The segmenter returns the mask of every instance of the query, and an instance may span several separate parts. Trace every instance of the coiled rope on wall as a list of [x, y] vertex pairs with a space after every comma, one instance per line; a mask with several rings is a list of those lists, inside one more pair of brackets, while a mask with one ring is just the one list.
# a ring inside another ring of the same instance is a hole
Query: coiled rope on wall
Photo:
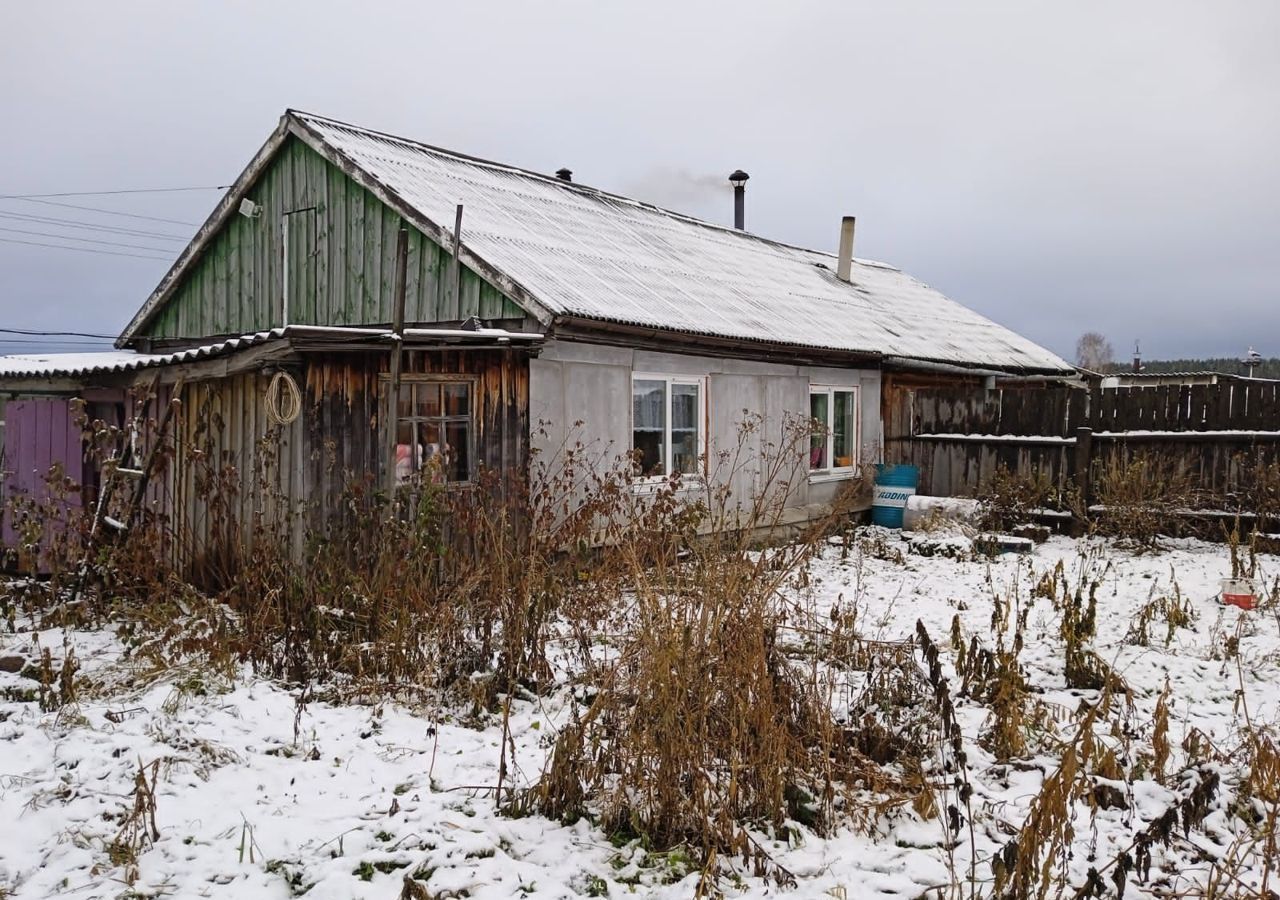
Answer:
[[268, 387], [265, 399], [265, 405], [268, 418], [274, 424], [283, 426], [293, 423], [300, 415], [302, 403], [301, 393], [298, 384], [290, 374], [284, 371], [277, 371], [272, 378]]

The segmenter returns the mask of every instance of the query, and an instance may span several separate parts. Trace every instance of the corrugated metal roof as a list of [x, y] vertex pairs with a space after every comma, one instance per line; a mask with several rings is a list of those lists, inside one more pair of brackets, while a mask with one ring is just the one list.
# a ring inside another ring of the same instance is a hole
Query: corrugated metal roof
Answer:
[[1072, 367], [1053, 353], [957, 303], [890, 265], [856, 259], [850, 285], [836, 279], [834, 255], [789, 246], [561, 180], [472, 158], [308, 114], [290, 113], [304, 126], [299, 135], [321, 141], [320, 152], [336, 153], [432, 222], [452, 224], [456, 204], [464, 204], [463, 243], [468, 250], [516, 282], [551, 313], [705, 335], [1008, 369], [1070, 371]]
[[74, 353], [30, 354], [0, 356], [0, 377], [76, 377], [99, 374], [119, 373], [157, 366], [196, 361], [256, 345], [284, 335], [284, 329], [277, 328], [270, 331], [256, 333], [167, 354], [146, 354], [128, 350]]
[[[390, 339], [395, 334], [387, 329], [293, 325], [250, 334], [197, 347], [164, 354], [148, 354], [127, 350], [73, 353], [30, 354], [0, 356], [0, 378], [51, 377], [77, 377], [133, 371], [151, 367], [193, 362], [212, 357], [224, 355], [286, 337], [339, 340], [351, 338], [364, 339]], [[528, 343], [542, 340], [544, 335], [491, 328], [465, 329], [425, 329], [411, 328], [404, 331], [403, 338], [409, 343], [440, 341], [451, 343]]]
[[1197, 371], [1141, 372], [1128, 372], [1124, 371], [1105, 373], [1100, 373], [1103, 378], [1117, 378], [1141, 380], [1191, 378], [1212, 377], [1251, 381], [1268, 382], [1279, 380], [1260, 376], [1252, 377], [1236, 373], [1224, 372], [1209, 370], [1195, 370]]

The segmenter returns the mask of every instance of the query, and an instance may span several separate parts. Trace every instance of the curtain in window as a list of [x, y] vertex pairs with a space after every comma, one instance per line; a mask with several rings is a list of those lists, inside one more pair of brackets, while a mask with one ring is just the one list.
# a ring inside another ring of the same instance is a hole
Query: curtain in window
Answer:
[[472, 477], [471, 414], [471, 384], [467, 382], [409, 382], [401, 385], [397, 402], [396, 481], [403, 482], [421, 471], [434, 481], [467, 482]]
[[696, 473], [698, 467], [700, 422], [699, 417], [699, 384], [671, 384], [671, 410], [672, 424], [671, 429], [672, 463], [673, 471], [683, 474]]
[[640, 472], [644, 475], [664, 475], [666, 454], [666, 391], [667, 385], [665, 381], [636, 379], [633, 383], [633, 449], [638, 452]]
[[810, 469], [827, 469], [827, 439], [830, 426], [829, 395], [825, 393], [811, 393], [811, 417], [815, 423], [811, 438], [810, 461]]
[[853, 465], [856, 454], [856, 424], [854, 404], [855, 393], [851, 391], [834, 391], [832, 395], [833, 402], [832, 429], [832, 465], [837, 468], [846, 468]]

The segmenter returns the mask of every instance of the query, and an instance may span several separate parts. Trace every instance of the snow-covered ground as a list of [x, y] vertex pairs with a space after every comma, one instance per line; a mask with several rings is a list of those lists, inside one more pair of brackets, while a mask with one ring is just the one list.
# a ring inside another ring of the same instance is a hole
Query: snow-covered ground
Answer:
[[[41, 712], [30, 675], [0, 671], [0, 896], [283, 898], [305, 892], [313, 898], [398, 898], [408, 875], [435, 897], [694, 896], [698, 874], [686, 853], [650, 854], [633, 845], [618, 846], [586, 821], [568, 827], [537, 816], [511, 819], [494, 811], [502, 722], [399, 705], [299, 701], [298, 692], [247, 674], [227, 682], [196, 666], [155, 674], [136, 671], [110, 632], [20, 632], [0, 637], [0, 656], [38, 660], [40, 646], [51, 648], [56, 670], [67, 648], [80, 660], [76, 701], [56, 712]], [[990, 642], [993, 596], [1028, 604], [1032, 587], [1061, 561], [1072, 584], [1084, 570], [1101, 579], [1095, 649], [1131, 686], [1125, 720], [1148, 742], [1155, 705], [1167, 678], [1171, 686], [1172, 769], [1182, 764], [1181, 741], [1195, 729], [1227, 748], [1241, 724], [1240, 680], [1254, 724], [1280, 722], [1280, 622], [1272, 611], [1243, 612], [1217, 603], [1218, 580], [1231, 573], [1227, 548], [1183, 540], [1158, 553], [1134, 555], [1107, 545], [1054, 538], [1028, 556], [1004, 555], [988, 562], [916, 555], [893, 533], [842, 551], [833, 544], [817, 561], [799, 602], [819, 608], [857, 604], [862, 636], [884, 640], [909, 639], [919, 618], [946, 655], [949, 677], [951, 619], [958, 613], [965, 632]], [[901, 808], [866, 827], [782, 842], [760, 836], [767, 850], [799, 879], [791, 897], [918, 896], [950, 879], [943, 827]], [[1018, 765], [999, 765], [976, 743], [988, 713], [976, 703], [957, 701], [973, 783], [978, 876], [990, 877], [986, 858], [1009, 839], [1055, 761], [1038, 750]], [[1066, 688], [1057, 614], [1043, 598], [1031, 602], [1021, 660], [1043, 710], [1059, 710], [1067, 732], [1079, 703], [1097, 695]], [[1129, 809], [1099, 810], [1096, 833], [1082, 816], [1074, 869], [1105, 861], [1178, 796], [1146, 778], [1134, 785]], [[549, 696], [516, 701], [510, 724], [518, 785], [534, 781], [574, 698], [567, 687]], [[1238, 826], [1218, 807], [1193, 838], [1201, 853], [1155, 851], [1151, 877], [1186, 889], [1230, 843]], [[134, 861], [112, 848], [131, 809], [140, 768], [154, 781], [156, 838]], [[1174, 584], [1196, 613], [1195, 623], [1167, 634], [1163, 620], [1153, 622], [1147, 647], [1125, 641], [1136, 613], [1151, 597], [1174, 592]], [[768, 897], [780, 892], [743, 868], [742, 880], [722, 885], [730, 896]], [[1260, 557], [1261, 575], [1269, 581], [1280, 574], [1280, 558]], [[966, 834], [953, 864], [966, 871], [969, 842]]]

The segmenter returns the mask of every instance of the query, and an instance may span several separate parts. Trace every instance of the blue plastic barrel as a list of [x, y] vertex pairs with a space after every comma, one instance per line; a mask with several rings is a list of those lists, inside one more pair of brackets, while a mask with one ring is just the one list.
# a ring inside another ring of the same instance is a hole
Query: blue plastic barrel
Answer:
[[903, 513], [909, 497], [916, 493], [919, 475], [919, 467], [911, 465], [888, 465], [882, 464], [876, 466], [876, 474], [873, 486], [873, 499], [871, 520], [873, 524], [894, 528], [901, 528], [903, 523]]

